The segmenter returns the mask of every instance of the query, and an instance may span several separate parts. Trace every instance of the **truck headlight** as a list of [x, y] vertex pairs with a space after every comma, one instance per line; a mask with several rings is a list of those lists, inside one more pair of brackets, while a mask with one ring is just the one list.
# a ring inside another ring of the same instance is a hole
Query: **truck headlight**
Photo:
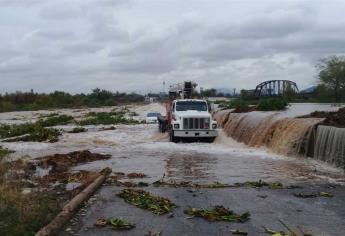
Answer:
[[217, 124], [212, 124], [212, 129], [217, 129]]
[[174, 129], [179, 129], [180, 127], [180, 125], [178, 124], [174, 124]]

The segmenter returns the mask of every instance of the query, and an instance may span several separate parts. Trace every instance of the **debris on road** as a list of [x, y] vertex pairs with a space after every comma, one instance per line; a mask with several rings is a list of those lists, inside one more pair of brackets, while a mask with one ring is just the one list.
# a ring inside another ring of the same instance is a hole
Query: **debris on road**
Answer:
[[101, 219], [97, 219], [96, 223], [94, 225], [97, 227], [105, 227], [107, 224], [107, 220], [104, 218], [99, 218]]
[[266, 182], [260, 179], [259, 181], [248, 181], [241, 183], [235, 183], [234, 186], [239, 187], [251, 187], [255, 188], [268, 187], [271, 189], [279, 189], [283, 188], [283, 184], [279, 182]]
[[145, 233], [145, 236], [160, 236], [163, 234], [161, 232], [157, 232], [157, 233], [149, 231], [146, 235]]
[[66, 132], [69, 133], [79, 133], [86, 132], [89, 130], [83, 127], [76, 127], [74, 128], [70, 131]]
[[72, 152], [65, 154], [59, 154], [51, 155], [35, 159], [37, 165], [46, 168], [51, 167], [51, 169], [48, 173], [56, 173], [63, 172], [67, 171], [70, 167], [75, 166], [79, 164], [95, 161], [100, 160], [106, 160], [111, 158], [111, 155], [106, 154], [92, 153], [87, 150], [83, 150], [85, 151], [78, 151]]
[[264, 232], [264, 233], [269, 234], [273, 236], [297, 236], [297, 234], [292, 232], [293, 233], [286, 233], [283, 231], [274, 231], [268, 228], [264, 227], [263, 227], [265, 231]]
[[250, 213], [246, 212], [242, 214], [237, 214], [231, 210], [228, 209], [223, 206], [215, 206], [211, 209], [198, 209], [190, 207], [190, 208], [185, 211], [185, 213], [193, 217], [201, 217], [207, 220], [212, 222], [215, 221], [223, 221], [234, 222], [243, 223], [249, 220], [250, 218]]
[[248, 235], [248, 232], [237, 229], [233, 229], [235, 230], [230, 230], [230, 232], [234, 235]]
[[315, 194], [317, 193], [294, 193], [295, 198], [296, 197], [303, 198], [315, 198], [319, 196], [322, 197], [326, 197], [330, 198], [334, 196], [332, 193], [328, 192], [318, 192], [320, 193]]
[[153, 196], [148, 192], [138, 189], [124, 189], [117, 195], [122, 198], [126, 201], [126, 202], [136, 206], [143, 209], [146, 209], [157, 215], [161, 215], [172, 211], [172, 209], [175, 205], [169, 199], [157, 196]]
[[147, 176], [146, 174], [142, 173], [136, 173], [135, 172], [127, 174], [127, 177], [130, 178], [143, 178]]
[[283, 188], [283, 184], [279, 182], [266, 182], [261, 180], [257, 181], [248, 181], [241, 183], [230, 184], [226, 184], [218, 182], [216, 182], [209, 184], [200, 184], [184, 181], [179, 182], [172, 180], [168, 181], [164, 181], [163, 179], [156, 181], [152, 184], [156, 187], [166, 186], [171, 187], [176, 187], [174, 188], [181, 187], [204, 188], [231, 188], [246, 187], [259, 188], [263, 187], [267, 187], [271, 189], [281, 189]]
[[332, 193], [328, 192], [320, 192], [319, 195], [323, 197], [333, 197], [334, 195]]
[[302, 193], [294, 193], [295, 198], [296, 197], [303, 198], [316, 198], [317, 196], [317, 194]]
[[107, 221], [107, 225], [109, 225], [113, 228], [111, 229], [118, 230], [129, 230], [135, 228], [135, 225], [133, 224], [131, 224], [120, 219], [116, 218], [109, 218]]

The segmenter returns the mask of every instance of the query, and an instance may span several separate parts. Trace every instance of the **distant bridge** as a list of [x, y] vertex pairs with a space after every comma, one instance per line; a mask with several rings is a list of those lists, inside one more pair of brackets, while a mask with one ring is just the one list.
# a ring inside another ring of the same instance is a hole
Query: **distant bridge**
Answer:
[[289, 90], [297, 94], [299, 91], [296, 83], [292, 81], [286, 80], [269, 80], [271, 81], [267, 81], [263, 82], [256, 86], [254, 93], [256, 97], [268, 97], [279, 96], [283, 96], [284, 93]]

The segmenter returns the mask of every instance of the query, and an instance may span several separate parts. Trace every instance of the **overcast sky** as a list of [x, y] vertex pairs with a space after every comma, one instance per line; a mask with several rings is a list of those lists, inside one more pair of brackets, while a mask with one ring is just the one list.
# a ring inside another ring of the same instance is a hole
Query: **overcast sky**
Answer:
[[169, 84], [187, 80], [194, 80], [202, 87], [249, 89], [255, 87], [259, 82], [274, 79], [286, 79], [295, 81], [301, 89], [316, 83], [316, 64], [320, 58], [334, 54], [343, 54], [345, 50], [345, 1], [325, 0], [296, 1], [258, 0], [154, 0], [0, 0], [0, 93], [33, 89], [40, 92], [62, 90], [74, 93], [79, 92], [87, 92], [96, 87], [112, 90], [141, 92], [162, 90], [163, 81]]

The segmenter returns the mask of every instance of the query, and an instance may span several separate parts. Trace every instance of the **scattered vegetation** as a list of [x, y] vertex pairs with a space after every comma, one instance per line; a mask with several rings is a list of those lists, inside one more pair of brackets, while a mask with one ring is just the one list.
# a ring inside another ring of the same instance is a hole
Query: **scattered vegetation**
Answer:
[[279, 189], [283, 188], [283, 184], [279, 182], [267, 182], [260, 180], [258, 181], [248, 181], [241, 183], [235, 183], [235, 185], [233, 186], [240, 187], [250, 187], [255, 188], [268, 187], [272, 189]]
[[4, 125], [0, 125], [0, 138], [7, 139], [6, 141], [8, 142], [25, 141], [33, 141], [42, 142], [44, 141], [55, 142], [58, 140], [58, 136], [62, 134], [59, 130], [50, 128], [44, 128], [44, 127], [37, 123], [24, 123], [26, 124]]
[[[4, 159], [0, 158], [0, 235], [14, 236], [18, 235], [29, 236], [34, 235], [38, 230], [49, 222], [57, 213], [60, 209], [55, 196], [49, 193], [44, 193], [32, 190], [32, 192], [23, 194], [23, 187], [24, 185], [23, 180], [18, 173], [14, 163], [6, 162]], [[12, 151], [11, 150], [0, 148], [1, 158], [7, 155]]]
[[78, 124], [82, 126], [89, 125], [102, 125], [121, 124], [137, 124], [140, 122], [139, 121], [131, 119], [126, 119], [123, 112], [100, 112], [96, 113], [91, 113], [87, 114], [87, 119], [79, 121]]
[[256, 108], [256, 110], [261, 111], [275, 111], [287, 109], [286, 108], [288, 104], [288, 103], [284, 98], [280, 98], [276, 97], [278, 98], [273, 98], [261, 99], [258, 104]]
[[86, 132], [89, 130], [83, 127], [76, 127], [74, 128], [73, 129], [73, 130], [67, 132], [70, 133], [79, 133]]
[[220, 103], [219, 106], [220, 107], [224, 109], [232, 109], [245, 110], [249, 110], [249, 104], [248, 102], [241, 99], [233, 99], [233, 100]]
[[128, 93], [110, 92], [112, 91], [102, 90], [97, 88], [97, 89], [92, 90], [92, 92], [88, 94], [80, 94], [72, 95], [68, 93], [60, 91], [56, 91], [52, 93], [48, 94], [41, 93], [41, 94], [33, 92], [35, 91], [25, 92], [7, 93], [3, 95], [0, 94], [0, 112], [18, 111], [31, 110], [36, 110], [58, 108], [70, 108], [89, 107], [112, 106], [137, 102], [144, 102], [144, 96], [134, 93], [126, 94]]
[[120, 193], [117, 195], [122, 198], [127, 202], [140, 208], [149, 210], [150, 211], [155, 214], [160, 215], [165, 214], [172, 211], [172, 209], [175, 205], [168, 199], [162, 197], [156, 196], [151, 195], [150, 193], [139, 189], [125, 189]]
[[201, 217], [209, 221], [223, 221], [234, 222], [243, 223], [249, 220], [250, 218], [250, 213], [246, 212], [242, 214], [237, 214], [234, 212], [228, 209], [223, 206], [215, 206], [211, 209], [201, 209], [191, 208], [191, 207], [185, 211], [185, 213], [193, 217]]
[[45, 119], [40, 119], [37, 123], [42, 126], [45, 127], [49, 127], [59, 125], [65, 125], [70, 123], [75, 119], [71, 116], [65, 115], [60, 115], [56, 116], [52, 116]]
[[127, 222], [118, 218], [113, 217], [108, 219], [102, 218], [98, 219], [95, 224], [96, 227], [100, 227], [111, 226], [112, 229], [117, 230], [129, 230], [135, 228], [135, 225]]
[[0, 161], [1, 159], [2, 158], [10, 154], [11, 153], [15, 152], [6, 148], [3, 148], [1, 145], [0, 147]]

